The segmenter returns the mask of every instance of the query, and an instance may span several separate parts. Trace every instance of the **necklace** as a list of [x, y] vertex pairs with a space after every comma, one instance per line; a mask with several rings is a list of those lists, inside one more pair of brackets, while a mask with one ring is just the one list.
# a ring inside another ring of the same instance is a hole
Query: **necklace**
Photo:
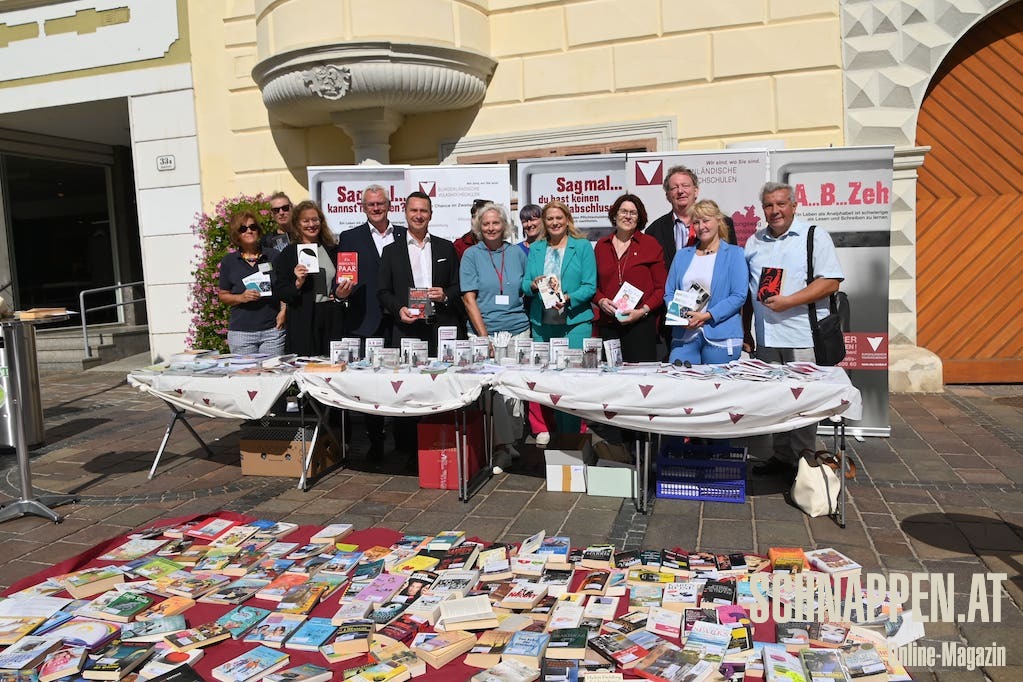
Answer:
[[624, 251], [619, 253], [616, 244], [615, 246], [615, 250], [617, 257], [616, 265], [617, 269], [619, 283], [620, 287], [624, 282], [624, 274], [625, 268], [630, 252], [631, 244], [626, 241]]
[[251, 265], [256, 263], [261, 257], [261, 253], [258, 253], [254, 255], [241, 254], [244, 260]]

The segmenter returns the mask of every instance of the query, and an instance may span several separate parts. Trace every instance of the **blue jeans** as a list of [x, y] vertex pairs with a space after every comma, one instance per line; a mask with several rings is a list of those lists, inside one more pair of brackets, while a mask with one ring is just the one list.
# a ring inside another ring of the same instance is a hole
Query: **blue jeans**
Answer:
[[680, 339], [672, 339], [672, 345], [669, 357], [669, 362], [674, 362], [675, 360], [688, 361], [693, 364], [724, 364], [739, 358], [742, 347], [741, 340], [733, 344], [731, 354], [727, 347], [717, 346], [708, 343], [702, 332], [686, 343], [682, 343]]

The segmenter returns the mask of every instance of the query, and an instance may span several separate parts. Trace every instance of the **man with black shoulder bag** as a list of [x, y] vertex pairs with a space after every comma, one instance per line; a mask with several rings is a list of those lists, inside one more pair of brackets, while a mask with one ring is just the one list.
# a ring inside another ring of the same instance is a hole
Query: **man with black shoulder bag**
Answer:
[[[814, 338], [824, 331], [830, 335], [832, 356], [819, 358], [836, 365], [835, 330], [832, 326], [828, 300], [838, 292], [840, 283], [844, 278], [832, 239], [826, 231], [795, 217], [796, 206], [793, 187], [784, 183], [768, 182], [761, 189], [761, 201], [767, 227], [759, 230], [745, 243], [745, 254], [750, 273], [750, 290], [754, 314], [755, 357], [766, 362], [781, 363], [797, 361], [818, 362]], [[807, 449], [816, 451], [816, 423], [788, 432], [774, 434], [770, 459], [752, 469], [758, 475], [794, 475], [800, 453]]]

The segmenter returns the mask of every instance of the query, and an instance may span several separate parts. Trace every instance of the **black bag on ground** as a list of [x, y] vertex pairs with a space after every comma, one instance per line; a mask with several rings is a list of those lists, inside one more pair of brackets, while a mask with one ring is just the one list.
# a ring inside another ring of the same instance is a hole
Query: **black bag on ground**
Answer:
[[[808, 312], [814, 347], [816, 363], [823, 366], [835, 366], [845, 358], [846, 352], [843, 332], [847, 330], [849, 315], [849, 305], [847, 295], [843, 292], [837, 292], [829, 297], [830, 314], [822, 319], [818, 320], [815, 302], [808, 303]], [[816, 226], [810, 226], [807, 236], [807, 286], [813, 281], [813, 234]]]

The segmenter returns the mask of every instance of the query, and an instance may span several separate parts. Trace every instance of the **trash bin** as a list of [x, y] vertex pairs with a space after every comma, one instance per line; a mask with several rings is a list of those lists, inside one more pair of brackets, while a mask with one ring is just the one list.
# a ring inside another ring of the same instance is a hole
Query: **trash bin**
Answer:
[[23, 424], [26, 447], [31, 447], [44, 443], [44, 429], [34, 324], [15, 320], [5, 320], [0, 323], [2, 334], [0, 338], [0, 431], [0, 445], [16, 447], [17, 439], [10, 398], [12, 382], [19, 381], [20, 395], [20, 412]]

